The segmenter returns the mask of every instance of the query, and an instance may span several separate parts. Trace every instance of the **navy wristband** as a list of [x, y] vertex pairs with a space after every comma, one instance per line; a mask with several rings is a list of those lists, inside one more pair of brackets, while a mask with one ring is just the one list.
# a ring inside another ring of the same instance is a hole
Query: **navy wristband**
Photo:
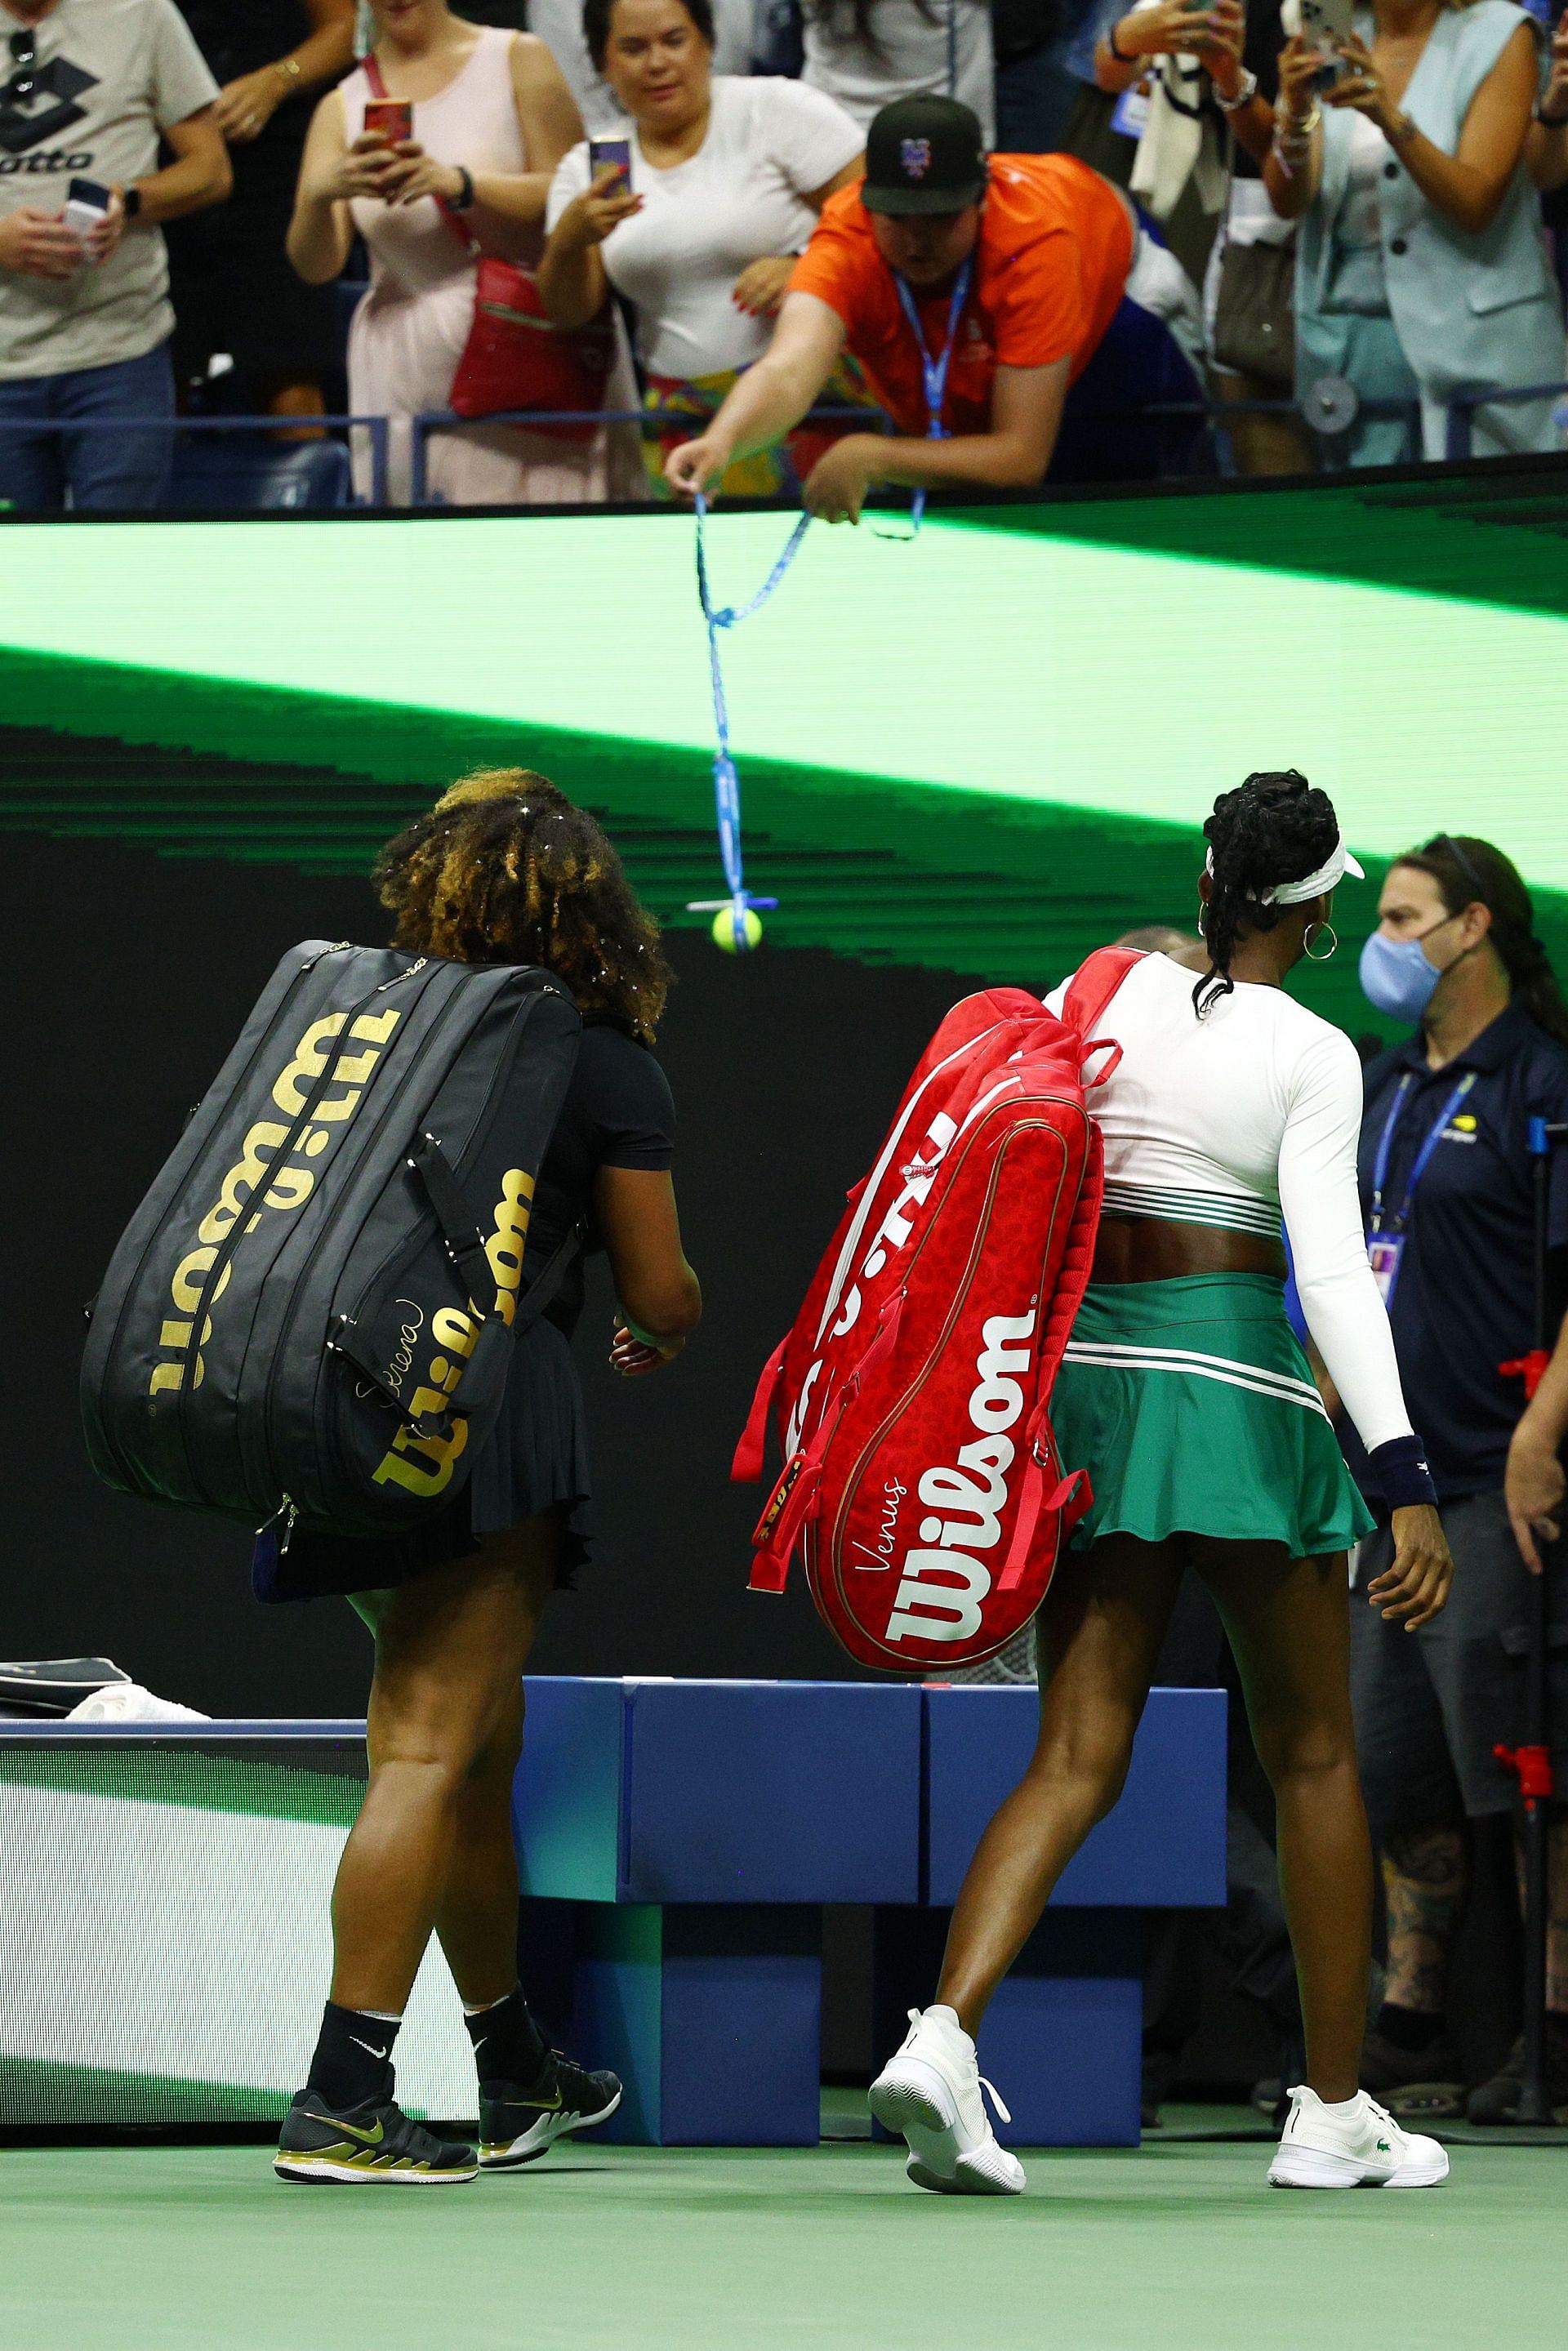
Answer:
[[1422, 1438], [1415, 1434], [1390, 1440], [1370, 1451], [1369, 1458], [1390, 1510], [1423, 1504], [1437, 1508], [1438, 1499]]

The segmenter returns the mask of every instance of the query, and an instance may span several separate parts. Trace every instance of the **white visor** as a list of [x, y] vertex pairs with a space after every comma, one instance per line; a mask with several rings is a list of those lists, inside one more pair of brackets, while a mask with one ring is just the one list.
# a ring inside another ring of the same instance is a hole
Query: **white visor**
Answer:
[[[1342, 834], [1330, 856], [1319, 869], [1301, 880], [1281, 883], [1260, 893], [1259, 903], [1279, 904], [1301, 904], [1328, 893], [1345, 876], [1364, 880], [1364, 870], [1346, 847]], [[1206, 858], [1206, 870], [1213, 875], [1213, 857], [1211, 850]]]

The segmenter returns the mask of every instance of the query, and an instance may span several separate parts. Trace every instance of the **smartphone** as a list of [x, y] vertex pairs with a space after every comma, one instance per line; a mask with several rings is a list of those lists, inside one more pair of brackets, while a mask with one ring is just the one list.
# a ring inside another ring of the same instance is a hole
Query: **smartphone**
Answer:
[[108, 214], [113, 202], [111, 190], [87, 178], [74, 177], [68, 183], [67, 201], [63, 210], [63, 225], [78, 237], [85, 237]]
[[631, 162], [631, 141], [624, 138], [590, 138], [589, 144], [591, 179], [596, 179], [606, 167], [613, 167], [619, 172], [626, 186], [630, 188]]
[[413, 138], [413, 101], [390, 99], [371, 99], [365, 102], [363, 128], [366, 132], [381, 133], [392, 146]]
[[[1355, 0], [1301, 0], [1301, 27], [1303, 37], [1323, 51], [1332, 52], [1353, 34]], [[1314, 78], [1314, 87], [1326, 89], [1350, 68], [1339, 55], [1331, 55]]]

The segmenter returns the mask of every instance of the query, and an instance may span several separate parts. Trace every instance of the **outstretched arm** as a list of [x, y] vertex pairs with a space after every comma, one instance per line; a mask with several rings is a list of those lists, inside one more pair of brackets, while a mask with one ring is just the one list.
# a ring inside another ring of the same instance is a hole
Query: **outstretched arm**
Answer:
[[843, 349], [846, 328], [835, 311], [815, 295], [797, 290], [786, 296], [768, 353], [742, 374], [704, 434], [673, 450], [664, 468], [671, 487], [686, 496], [707, 491], [734, 459], [776, 444], [808, 412], [830, 379]]

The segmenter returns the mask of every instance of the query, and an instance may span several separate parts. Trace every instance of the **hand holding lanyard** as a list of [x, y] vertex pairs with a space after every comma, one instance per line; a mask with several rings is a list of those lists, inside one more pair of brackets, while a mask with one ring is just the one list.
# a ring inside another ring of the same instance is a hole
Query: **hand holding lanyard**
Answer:
[[1380, 1136], [1374, 1166], [1372, 1204], [1366, 1239], [1369, 1262], [1385, 1308], [1391, 1308], [1415, 1194], [1441, 1136], [1476, 1081], [1477, 1071], [1468, 1072], [1449, 1095], [1422, 1144], [1410, 1171], [1402, 1206], [1385, 1221], [1385, 1195], [1393, 1138], [1415, 1081], [1415, 1072], [1407, 1071], [1402, 1079]]

